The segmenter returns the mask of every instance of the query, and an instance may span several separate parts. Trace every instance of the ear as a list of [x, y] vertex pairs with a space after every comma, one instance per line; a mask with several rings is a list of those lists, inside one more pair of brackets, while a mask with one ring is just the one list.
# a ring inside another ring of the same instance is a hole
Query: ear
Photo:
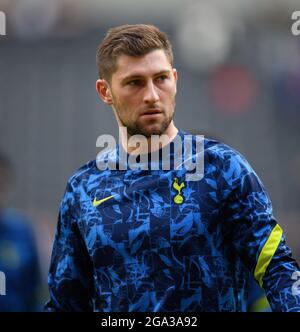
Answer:
[[98, 79], [96, 82], [96, 90], [99, 96], [102, 100], [104, 102], [109, 105], [113, 104], [112, 97], [109, 85], [104, 79]]

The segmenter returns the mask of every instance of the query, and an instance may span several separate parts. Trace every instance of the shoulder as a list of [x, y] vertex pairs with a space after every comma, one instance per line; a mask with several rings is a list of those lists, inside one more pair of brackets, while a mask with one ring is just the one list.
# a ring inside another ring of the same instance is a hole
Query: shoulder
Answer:
[[[244, 178], [243, 177], [248, 174], [251, 174], [256, 177], [257, 176], [255, 172], [243, 154], [242, 154], [234, 148], [218, 140], [214, 139], [204, 136], [204, 166], [208, 174], [219, 180], [221, 178], [232, 184], [238, 179]], [[191, 134], [183, 132], [185, 134]]]
[[250, 170], [251, 167], [245, 157], [238, 151], [232, 147], [222, 142], [207, 138], [205, 138], [204, 147], [207, 155], [210, 161], [215, 163], [221, 170], [228, 171], [233, 167], [236, 168], [242, 167]]
[[[263, 193], [263, 195], [268, 195], [262, 181], [256, 172], [244, 156], [243, 154], [226, 144], [216, 141], [208, 139], [206, 151], [207, 155], [207, 168], [213, 168], [213, 178], [217, 179], [221, 187], [231, 190], [239, 188], [240, 191], [247, 192], [256, 192]], [[263, 196], [259, 198], [263, 201]]]
[[249, 165], [245, 157], [238, 151], [232, 147], [218, 140], [210, 138], [204, 135], [198, 134], [200, 135], [191, 134], [187, 132], [180, 130], [180, 135], [192, 135], [193, 137], [200, 136], [204, 137], [204, 153], [206, 158], [208, 162], [213, 162], [219, 166], [219, 167], [224, 168], [228, 167], [230, 162], [238, 164], [245, 164], [246, 168]]
[[100, 171], [97, 167], [96, 160], [91, 160], [76, 170], [68, 179], [66, 188], [65, 193], [66, 198], [68, 198], [68, 196], [72, 197], [75, 192], [89, 183], [94, 177], [99, 176]]
[[[91, 160], [76, 170], [69, 178], [67, 182], [67, 186], [66, 191], [72, 193], [78, 190], [79, 192], [81, 191], [85, 192], [87, 188], [93, 187], [95, 182], [99, 181], [100, 178], [108, 178], [111, 174], [110, 168], [104, 169], [99, 168], [99, 159], [97, 156], [97, 159]], [[114, 157], [110, 155], [115, 152], [111, 151], [108, 156], [109, 160], [105, 162], [109, 162]]]
[[87, 180], [87, 179], [98, 171], [99, 172], [98, 168], [97, 170], [96, 160], [92, 160], [90, 161], [89, 161], [85, 164], [76, 170], [70, 177], [68, 181], [68, 183], [69, 183], [76, 186], [76, 183]]

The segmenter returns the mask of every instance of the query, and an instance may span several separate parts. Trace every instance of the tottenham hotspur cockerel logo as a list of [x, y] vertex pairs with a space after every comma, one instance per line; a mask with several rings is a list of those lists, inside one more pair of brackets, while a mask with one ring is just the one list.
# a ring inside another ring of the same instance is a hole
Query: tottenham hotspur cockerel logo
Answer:
[[186, 186], [185, 185], [184, 181], [179, 184], [178, 182], [178, 178], [174, 178], [173, 184], [173, 188], [179, 193], [173, 199], [175, 204], [182, 204], [184, 202], [184, 198], [182, 194], [181, 193], [182, 189]]

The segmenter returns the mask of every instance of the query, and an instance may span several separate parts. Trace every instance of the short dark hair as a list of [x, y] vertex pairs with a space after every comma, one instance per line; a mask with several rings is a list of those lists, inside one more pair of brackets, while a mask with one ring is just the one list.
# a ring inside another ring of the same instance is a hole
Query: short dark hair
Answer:
[[166, 34], [156, 27], [152, 25], [140, 24], [136, 24], [134, 25], [123, 25], [110, 29], [101, 43], [97, 48], [96, 59], [99, 77], [104, 79], [110, 82], [112, 75], [117, 69], [117, 60], [120, 55], [137, 56], [142, 56], [154, 50], [163, 49], [171, 65], [173, 66], [173, 57], [172, 46]]

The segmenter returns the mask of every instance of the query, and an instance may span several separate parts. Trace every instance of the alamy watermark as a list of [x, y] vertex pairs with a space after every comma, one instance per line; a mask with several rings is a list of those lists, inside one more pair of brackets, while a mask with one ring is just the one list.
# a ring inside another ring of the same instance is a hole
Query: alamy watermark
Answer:
[[300, 35], [300, 11], [294, 11], [291, 16], [291, 19], [295, 21], [292, 25], [291, 30], [293, 35], [296, 36]]
[[2, 295], [6, 295], [6, 277], [4, 273], [5, 272], [0, 271], [0, 296]]
[[0, 11], [0, 37], [2, 34], [2, 36], [6, 35], [6, 16], [4, 12]]
[[300, 271], [294, 271], [292, 275], [292, 280], [297, 280], [295, 281], [297, 282], [293, 283], [292, 288], [292, 295], [295, 296], [299, 296], [300, 294]]
[[[128, 140], [127, 127], [119, 127], [119, 153], [115, 153], [117, 146], [115, 138], [111, 135], [101, 135], [97, 138], [96, 147], [105, 148], [98, 153], [96, 160], [98, 169], [102, 171], [107, 170], [116, 170], [118, 164], [118, 170], [172, 170], [181, 170], [184, 168], [186, 171], [186, 181], [198, 181], [202, 179], [204, 175], [204, 136], [202, 135], [178, 135], [171, 141], [167, 135], [153, 135], [148, 139], [142, 135], [133, 135]], [[127, 154], [128, 148], [134, 149], [134, 153]], [[127, 146], [123, 147], [121, 142], [126, 142]], [[150, 142], [151, 150], [149, 153], [149, 143]], [[171, 154], [171, 144], [173, 149]]]

